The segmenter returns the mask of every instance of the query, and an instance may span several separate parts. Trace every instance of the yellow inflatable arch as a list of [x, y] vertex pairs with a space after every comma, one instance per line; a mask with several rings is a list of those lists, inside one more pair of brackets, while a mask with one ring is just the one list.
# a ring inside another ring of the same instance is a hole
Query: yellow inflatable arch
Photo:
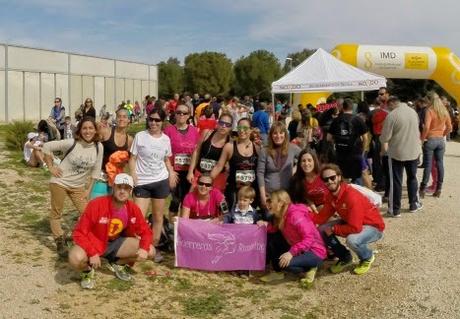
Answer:
[[[460, 60], [450, 49], [442, 47], [389, 46], [348, 44], [339, 44], [330, 52], [339, 59], [347, 63], [364, 70], [390, 78], [417, 79], [428, 79], [433, 80], [437, 83], [456, 100], [457, 104], [460, 105]], [[301, 103], [317, 103], [307, 96], [310, 94], [304, 94], [301, 98]]]

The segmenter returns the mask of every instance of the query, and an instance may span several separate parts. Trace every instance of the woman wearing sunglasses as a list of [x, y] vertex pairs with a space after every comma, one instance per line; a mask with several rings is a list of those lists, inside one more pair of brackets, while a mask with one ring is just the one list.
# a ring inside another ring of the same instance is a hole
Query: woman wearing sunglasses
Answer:
[[[212, 170], [211, 175], [213, 177], [217, 176], [225, 167], [228, 161], [230, 167], [227, 187], [225, 189], [225, 196], [228, 202], [230, 208], [232, 208], [239, 188], [243, 186], [252, 186], [254, 189], [258, 190], [256, 175], [258, 156], [260, 149], [250, 140], [251, 130], [251, 123], [249, 118], [241, 118], [237, 123], [238, 140], [232, 143], [234, 144], [228, 143], [225, 145], [220, 158], [217, 164]], [[254, 207], [258, 207], [258, 193], [255, 200]]]
[[85, 102], [82, 109], [82, 117], [91, 117], [95, 119], [96, 119], [96, 111], [93, 105], [93, 103], [92, 99], [88, 98], [85, 101]]
[[172, 189], [172, 197], [169, 209], [170, 213], [170, 219], [179, 212], [179, 207], [191, 186], [187, 179], [187, 175], [191, 160], [192, 153], [196, 147], [199, 140], [199, 134], [197, 128], [186, 123], [190, 116], [189, 109], [186, 105], [181, 104], [176, 107], [175, 116], [175, 125], [171, 125], [165, 128], [164, 133], [170, 138], [172, 151], [171, 163], [178, 175], [179, 180], [177, 186]]
[[182, 206], [182, 210], [181, 217], [184, 218], [208, 220], [214, 223], [218, 223], [222, 221], [222, 215], [228, 213], [228, 207], [225, 201], [224, 195], [217, 189], [212, 187], [213, 181], [209, 174], [205, 173], [198, 178], [198, 183], [196, 188], [185, 196]]
[[[154, 235], [154, 245], [158, 245], [160, 239], [163, 222], [163, 214], [165, 207], [165, 200], [170, 193], [170, 189], [175, 187], [177, 183], [177, 174], [174, 170], [169, 158], [172, 154], [170, 140], [168, 136], [162, 133], [162, 125], [165, 118], [165, 112], [160, 109], [155, 109], [147, 116], [146, 130], [140, 132], [136, 134], [130, 151], [131, 155], [129, 162], [130, 171], [134, 181], [135, 186], [133, 190], [134, 198], [134, 202], [140, 207], [145, 217], [150, 204], [152, 209], [153, 223], [152, 228]], [[154, 260], [159, 262], [162, 258], [158, 250]]]
[[[223, 113], [219, 118], [216, 131], [203, 131], [202, 134], [203, 139], [198, 143], [197, 147], [193, 153], [190, 166], [188, 171], [187, 180], [192, 184], [196, 176], [198, 176], [203, 173], [210, 173], [220, 159], [225, 144], [230, 143], [230, 134], [232, 126], [233, 117], [227, 113]], [[225, 189], [226, 181], [226, 177], [225, 173], [220, 173], [214, 180], [213, 186], [216, 187], [222, 191]]]
[[318, 213], [318, 209], [325, 203], [325, 198], [329, 191], [319, 175], [320, 167], [318, 159], [315, 152], [307, 148], [303, 150], [299, 153], [298, 168], [291, 179], [289, 190], [289, 194], [291, 195], [293, 202], [307, 204], [316, 213]]
[[268, 145], [266, 148], [262, 149], [258, 158], [257, 173], [257, 177], [260, 193], [260, 203], [262, 208], [266, 208], [266, 199], [271, 192], [282, 189], [288, 189], [290, 180], [296, 168], [297, 157], [300, 151], [299, 147], [289, 142], [288, 136], [288, 132], [283, 122], [275, 122], [272, 126], [269, 132]]

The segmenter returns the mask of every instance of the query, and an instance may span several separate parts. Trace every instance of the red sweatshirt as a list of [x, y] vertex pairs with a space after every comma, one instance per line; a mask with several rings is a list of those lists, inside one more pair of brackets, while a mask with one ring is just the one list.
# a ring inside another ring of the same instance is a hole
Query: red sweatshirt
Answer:
[[[83, 248], [89, 257], [96, 255], [102, 256], [107, 248], [109, 227], [111, 216], [113, 210], [112, 201], [112, 195], [94, 198], [88, 203], [84, 212], [76, 226], [73, 232], [73, 239], [76, 244]], [[123, 231], [123, 237], [140, 237], [140, 247], [148, 252], [152, 242], [153, 234], [146, 221], [139, 207], [133, 202], [128, 200], [126, 204], [128, 215], [128, 225]]]
[[362, 232], [363, 225], [369, 225], [375, 227], [380, 231], [384, 231], [385, 225], [378, 208], [369, 201], [370, 200], [357, 190], [345, 183], [340, 184], [340, 190], [338, 196], [334, 197], [331, 193], [328, 194], [324, 206], [321, 210], [318, 215], [311, 214], [313, 221], [317, 224], [321, 225], [327, 222], [330, 217], [336, 212], [345, 223], [343, 224], [338, 224], [334, 226], [334, 234], [344, 237], [346, 237], [351, 234]]

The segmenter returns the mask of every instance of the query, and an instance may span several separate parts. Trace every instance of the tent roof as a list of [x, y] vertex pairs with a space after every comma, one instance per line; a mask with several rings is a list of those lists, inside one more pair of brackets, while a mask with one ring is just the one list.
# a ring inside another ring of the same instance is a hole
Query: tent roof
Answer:
[[294, 69], [285, 75], [280, 79], [272, 83], [272, 93], [291, 93], [314, 92], [321, 92], [325, 91], [332, 92], [341, 92], [364, 91], [377, 90], [381, 87], [386, 87], [386, 79], [382, 76], [366, 72], [353, 66], [341, 61], [319, 47], [318, 50]]

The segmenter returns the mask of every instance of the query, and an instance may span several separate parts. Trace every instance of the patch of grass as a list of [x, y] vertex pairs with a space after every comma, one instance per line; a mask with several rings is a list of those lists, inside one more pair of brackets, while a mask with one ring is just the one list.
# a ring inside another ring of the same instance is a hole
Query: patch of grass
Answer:
[[191, 298], [187, 298], [182, 301], [183, 307], [183, 313], [188, 316], [203, 318], [204, 317], [208, 317], [212, 315], [217, 315], [221, 313], [224, 308], [224, 300], [226, 300], [223, 295], [217, 292], [212, 292], [210, 296], [203, 296]]
[[25, 223], [31, 224], [35, 224], [41, 217], [39, 214], [32, 212], [27, 212], [21, 215], [21, 221]]
[[270, 292], [266, 289], [256, 288], [258, 289], [248, 289], [242, 290], [233, 295], [236, 297], [248, 299], [251, 299], [252, 304], [253, 303], [258, 303], [264, 300], [268, 297], [268, 292]]
[[132, 288], [133, 284], [133, 282], [131, 281], [123, 281], [116, 278], [114, 278], [107, 283], [105, 287], [108, 289], [118, 291], [126, 291]]
[[191, 282], [188, 278], [182, 278], [180, 277], [176, 279], [176, 283], [175, 285], [176, 289], [181, 290], [187, 290], [191, 288], [193, 286]]
[[23, 146], [27, 139], [27, 133], [34, 131], [34, 124], [30, 121], [15, 121], [6, 125], [4, 133], [5, 135], [5, 141], [6, 147], [10, 150], [17, 150], [21, 151]]

